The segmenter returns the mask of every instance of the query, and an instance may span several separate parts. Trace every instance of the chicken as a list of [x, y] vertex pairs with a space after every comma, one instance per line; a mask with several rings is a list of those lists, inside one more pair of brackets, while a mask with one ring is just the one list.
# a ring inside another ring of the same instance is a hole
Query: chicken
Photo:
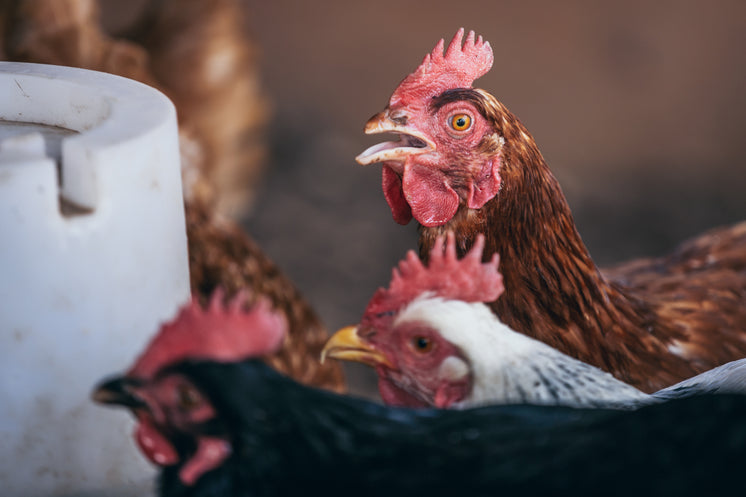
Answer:
[[479, 495], [621, 495], [647, 494], [683, 496], [741, 490], [740, 466], [746, 453], [745, 396], [711, 395], [667, 402], [631, 412], [539, 406], [493, 406], [462, 411], [394, 408], [305, 386], [277, 373], [255, 358], [274, 349], [281, 343], [285, 322], [264, 300], [247, 309], [241, 294], [224, 306], [220, 293], [204, 309], [196, 300], [186, 306], [172, 322], [165, 324], [126, 374], [105, 380], [92, 393], [96, 401], [130, 408], [137, 419], [136, 438], [144, 454], [161, 468], [159, 490], [162, 497], [313, 495], [342, 496]]
[[633, 262], [602, 273], [595, 265], [576, 228], [568, 204], [528, 130], [505, 106], [484, 90], [472, 88], [472, 82], [492, 68], [493, 54], [490, 45], [470, 32], [462, 46], [464, 29], [459, 31], [443, 54], [443, 39], [414, 72], [405, 78], [393, 93], [386, 108], [367, 122], [365, 133], [396, 133], [402, 139], [372, 146], [356, 158], [361, 165], [383, 162], [383, 190], [396, 222], [407, 224], [413, 217], [420, 225], [420, 256], [425, 260], [437, 236], [451, 230], [456, 233], [461, 256], [472, 246], [479, 232], [486, 236], [486, 255], [499, 253], [504, 261], [502, 267], [506, 296], [489, 304], [503, 323], [580, 360], [597, 366], [648, 393], [746, 354], [746, 222], [712, 231], [682, 245], [671, 256]]
[[665, 399], [709, 393], [746, 393], [746, 359], [731, 362], [673, 386], [649, 395], [595, 367], [568, 356], [544, 343], [510, 329], [497, 318], [484, 303], [492, 301], [503, 292], [497, 257], [483, 264], [484, 235], [478, 235], [475, 244], [463, 259], [457, 260], [455, 238], [450, 232], [443, 252], [443, 238], [437, 239], [429, 257], [429, 264], [426, 268], [412, 251], [395, 271], [389, 289], [379, 289], [368, 306], [359, 326], [341, 329], [327, 343], [321, 356], [358, 361], [374, 366], [378, 374], [380, 395], [386, 404], [410, 407], [466, 408], [491, 404], [530, 404], [633, 409]]
[[328, 334], [319, 317], [295, 286], [267, 256], [245, 231], [228, 216], [246, 213], [264, 149], [260, 131], [266, 116], [264, 100], [259, 90], [253, 43], [245, 35], [239, 3], [232, 0], [168, 0], [150, 3], [131, 29], [131, 39], [115, 38], [104, 31], [98, 19], [98, 3], [93, 0], [10, 0], [0, 10], [0, 57], [19, 61], [65, 65], [108, 72], [138, 80], [161, 89], [174, 101], [179, 117], [180, 139], [191, 284], [194, 293], [204, 299], [218, 286], [233, 294], [242, 289], [250, 290], [251, 295], [267, 297], [285, 316], [290, 326], [284, 346], [267, 360], [275, 367], [302, 382], [339, 391], [345, 388], [341, 367], [336, 364], [320, 365], [319, 355]]

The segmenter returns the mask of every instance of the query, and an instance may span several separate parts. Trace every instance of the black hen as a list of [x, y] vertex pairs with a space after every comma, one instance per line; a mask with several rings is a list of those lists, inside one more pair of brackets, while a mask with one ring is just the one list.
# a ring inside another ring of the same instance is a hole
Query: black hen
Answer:
[[394, 408], [301, 385], [255, 359], [238, 359], [266, 352], [278, 346], [283, 322], [271, 319], [254, 319], [252, 329], [235, 325], [243, 315], [272, 312], [261, 304], [247, 314], [235, 309], [227, 314], [234, 322], [229, 324], [214, 302], [207, 311], [185, 309], [175, 322], [167, 324], [127, 375], [104, 382], [94, 393], [95, 400], [131, 407], [139, 420], [138, 440], [147, 456], [164, 467], [160, 479], [160, 494], [168, 497], [185, 496], [362, 495], [390, 496], [403, 495], [636, 495], [718, 495], [741, 488], [740, 470], [746, 458], [746, 396], [703, 396], [667, 402], [630, 412], [538, 406], [494, 406], [462, 411]]

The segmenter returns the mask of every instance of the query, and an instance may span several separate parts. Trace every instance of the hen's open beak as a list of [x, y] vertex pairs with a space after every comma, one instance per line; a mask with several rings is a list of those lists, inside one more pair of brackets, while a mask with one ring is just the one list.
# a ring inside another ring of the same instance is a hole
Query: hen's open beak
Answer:
[[326, 357], [331, 357], [336, 359], [360, 362], [374, 367], [381, 365], [391, 367], [391, 363], [382, 353], [363, 341], [359, 336], [357, 332], [357, 327], [353, 326], [349, 326], [341, 329], [334, 334], [327, 342], [321, 353], [321, 362], [323, 363]]
[[401, 140], [383, 142], [369, 148], [355, 158], [360, 165], [366, 165], [379, 162], [402, 161], [408, 156], [420, 154], [435, 150], [435, 145], [430, 138], [416, 129], [401, 123], [406, 121], [404, 115], [396, 115], [397, 111], [391, 112], [389, 108], [372, 117], [367, 123], [364, 130], [366, 134], [394, 133], [401, 136]]
[[98, 403], [120, 405], [134, 409], [137, 408], [146, 408], [147, 404], [138, 396], [134, 392], [133, 388], [139, 386], [140, 382], [134, 379], [125, 377], [117, 377], [105, 381], [96, 387], [92, 394], [92, 400]]

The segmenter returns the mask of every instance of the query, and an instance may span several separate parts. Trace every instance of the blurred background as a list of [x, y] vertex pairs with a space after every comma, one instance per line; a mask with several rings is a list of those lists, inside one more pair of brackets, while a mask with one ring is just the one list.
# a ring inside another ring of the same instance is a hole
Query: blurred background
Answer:
[[[305, 2], [244, 0], [241, 4], [250, 36], [256, 43], [259, 81], [269, 109], [266, 125], [268, 144], [264, 173], [257, 182], [251, 208], [242, 213], [242, 224], [270, 256], [295, 281], [331, 330], [357, 321], [374, 289], [388, 283], [391, 268], [417, 241], [416, 227], [395, 225], [380, 188], [380, 166], [357, 166], [353, 157], [378, 140], [361, 132], [366, 119], [383, 108], [391, 92], [442, 36], [448, 40], [461, 25], [484, 36], [494, 48], [496, 62], [491, 72], [474, 84], [493, 93], [526, 124], [563, 187], [581, 234], [599, 266], [637, 257], [662, 255], [686, 238], [707, 229], [746, 218], [746, 138], [746, 2], [723, 0], [568, 2], [540, 1], [445, 1]], [[114, 34], [134, 18], [146, 2], [102, 1], [103, 24]], [[348, 369], [354, 391], [369, 392], [373, 380], [364, 367]]]

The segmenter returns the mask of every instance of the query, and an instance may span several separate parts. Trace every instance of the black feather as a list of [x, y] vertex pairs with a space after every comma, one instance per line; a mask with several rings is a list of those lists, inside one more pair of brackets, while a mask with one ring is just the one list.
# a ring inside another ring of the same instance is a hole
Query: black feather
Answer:
[[721, 495], [742, 490], [741, 470], [746, 460], [746, 396], [710, 395], [672, 401], [631, 411], [532, 406], [495, 406], [461, 411], [393, 408], [362, 400], [302, 386], [254, 360], [234, 364], [182, 363], [176, 367], [209, 396], [220, 417], [220, 427], [212, 426], [210, 431], [224, 431], [233, 445], [233, 455], [220, 467], [206, 474], [192, 487], [183, 487], [178, 478], [178, 466], [164, 469], [161, 479], [161, 495], [166, 497], [259, 496], [291, 495], [358, 496], [518, 495]]

